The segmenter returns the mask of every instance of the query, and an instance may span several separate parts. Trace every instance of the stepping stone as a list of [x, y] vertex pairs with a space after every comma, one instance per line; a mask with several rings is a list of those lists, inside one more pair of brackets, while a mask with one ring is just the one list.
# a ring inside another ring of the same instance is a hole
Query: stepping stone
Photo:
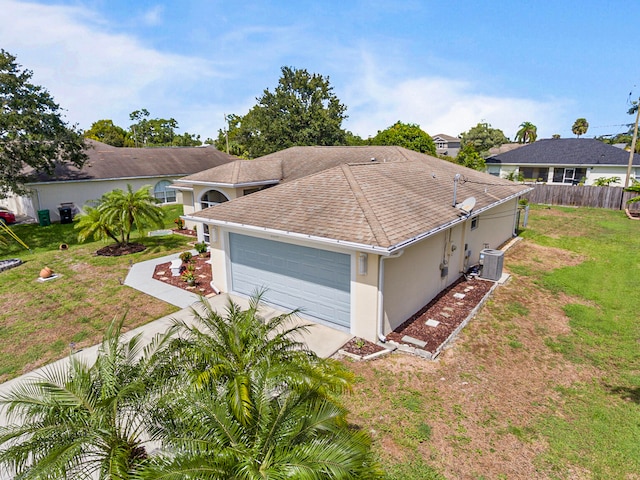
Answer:
[[450, 318], [451, 315], [445, 312], [442, 312], [439, 314], [446, 318]]
[[453, 312], [454, 310], [453, 308], [449, 307], [445, 307], [442, 309], [449, 312]]
[[467, 292], [472, 290], [476, 287], [472, 286], [467, 286], [469, 287], [466, 287], [464, 291]]
[[439, 321], [432, 319], [430, 319], [425, 322], [425, 324], [428, 326], [432, 327], [436, 327], [438, 326], [440, 322]]
[[463, 299], [465, 296], [465, 294], [461, 293], [457, 293], [453, 294], [453, 297], [457, 299]]
[[464, 306], [464, 302], [456, 302], [456, 305], [460, 306]]
[[425, 347], [426, 346], [426, 342], [420, 340], [409, 336], [404, 336], [402, 339], [403, 342], [410, 343], [421, 347]]
[[161, 281], [165, 281], [169, 280], [169, 278], [164, 276], [163, 276], [158, 279]]
[[159, 271], [158, 270], [157, 275], [162, 276], [166, 275], [165, 274], [165, 272], [163, 271]]

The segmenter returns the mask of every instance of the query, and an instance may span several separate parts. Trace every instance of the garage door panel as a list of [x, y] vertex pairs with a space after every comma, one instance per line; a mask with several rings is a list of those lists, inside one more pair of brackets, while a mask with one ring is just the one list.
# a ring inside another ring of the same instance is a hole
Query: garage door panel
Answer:
[[291, 309], [300, 308], [307, 314], [344, 326], [350, 326], [350, 259], [349, 255], [236, 234], [230, 234], [232, 290], [249, 296], [259, 289], [266, 289], [264, 297], [266, 301]]

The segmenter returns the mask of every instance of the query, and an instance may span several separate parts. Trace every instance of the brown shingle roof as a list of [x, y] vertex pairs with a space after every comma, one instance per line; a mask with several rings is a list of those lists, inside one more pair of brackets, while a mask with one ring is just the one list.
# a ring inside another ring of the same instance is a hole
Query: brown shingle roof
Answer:
[[90, 180], [98, 180], [118, 178], [138, 178], [168, 176], [183, 176], [231, 162], [237, 158], [217, 150], [213, 147], [167, 147], [145, 148], [114, 147], [91, 140], [85, 140], [89, 147], [86, 151], [89, 158], [82, 169], [67, 165], [58, 165], [52, 176], [41, 173], [32, 174], [33, 182], [42, 182]]
[[452, 206], [453, 198], [454, 176], [459, 172], [462, 176], [457, 187], [457, 203], [470, 196], [477, 198], [476, 211], [528, 190], [527, 187], [415, 152], [395, 147], [388, 148], [401, 150], [389, 153], [389, 157], [396, 160], [344, 164], [194, 213], [194, 217], [220, 224], [234, 224], [365, 245], [390, 250], [416, 237], [432, 231], [460, 218], [460, 211]]
[[373, 158], [383, 161], [392, 161], [405, 160], [407, 150], [395, 147], [365, 146], [361, 147], [323, 146], [309, 146], [307, 147], [293, 147], [252, 160], [238, 160], [232, 165], [227, 165], [210, 169], [180, 179], [176, 184], [180, 186], [186, 186], [195, 182], [199, 183], [206, 182], [215, 185], [233, 185], [251, 183], [272, 183], [276, 180], [283, 183], [307, 176], [346, 163], [356, 163], [369, 161]]

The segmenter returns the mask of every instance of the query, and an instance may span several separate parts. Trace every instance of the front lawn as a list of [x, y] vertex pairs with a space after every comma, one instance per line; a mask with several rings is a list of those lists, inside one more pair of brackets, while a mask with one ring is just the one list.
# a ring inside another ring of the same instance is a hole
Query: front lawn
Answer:
[[395, 355], [367, 363], [348, 363], [359, 379], [354, 393], [349, 400], [353, 423], [369, 431], [391, 479], [588, 479], [637, 478], [640, 471], [640, 321], [637, 308], [640, 296], [636, 287], [639, 276], [640, 222], [629, 221], [622, 212], [594, 209], [534, 207], [523, 241], [505, 255], [505, 267], [513, 276], [508, 284], [497, 289], [493, 297], [444, 354], [434, 363], [403, 355]]
[[[95, 251], [107, 244], [102, 242], [78, 243], [74, 224], [56, 224], [44, 227], [33, 225], [17, 225], [11, 228], [32, 250], [28, 251], [13, 240], [8, 246], [0, 246], [0, 259], [19, 258], [24, 262], [21, 266], [0, 273], [0, 380], [1, 382], [68, 354], [72, 343], [76, 349], [99, 343], [104, 333], [104, 329], [116, 315], [126, 315], [128, 329], [175, 312], [176, 308], [164, 302], [141, 293], [122, 284], [127, 275], [130, 262], [137, 262], [184, 250], [189, 238], [179, 235], [133, 238], [147, 245], [147, 250], [137, 254], [120, 257], [107, 257], [95, 256]], [[176, 227], [172, 222], [181, 211], [181, 207], [165, 207], [166, 228]], [[47, 282], [38, 282], [39, 272], [45, 266], [49, 267], [61, 277]], [[64, 250], [58, 248], [64, 243], [69, 247]]]

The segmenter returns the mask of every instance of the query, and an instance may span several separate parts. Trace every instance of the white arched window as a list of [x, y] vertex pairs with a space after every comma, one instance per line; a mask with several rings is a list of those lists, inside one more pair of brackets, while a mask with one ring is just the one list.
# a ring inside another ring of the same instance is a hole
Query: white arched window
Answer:
[[157, 183], [154, 188], [154, 197], [162, 203], [176, 203], [176, 192], [174, 189], [168, 188], [173, 182], [166, 180], [162, 180]]
[[[215, 190], [209, 190], [203, 194], [200, 201], [200, 205], [202, 209], [208, 208], [216, 205], [222, 203], [226, 202], [229, 200], [224, 194], [219, 191]], [[209, 245], [211, 238], [209, 226], [207, 224], [203, 224], [203, 241]]]
[[216, 190], [209, 190], [203, 194], [200, 201], [202, 209], [208, 208], [217, 204], [226, 202], [228, 199], [224, 194]]

